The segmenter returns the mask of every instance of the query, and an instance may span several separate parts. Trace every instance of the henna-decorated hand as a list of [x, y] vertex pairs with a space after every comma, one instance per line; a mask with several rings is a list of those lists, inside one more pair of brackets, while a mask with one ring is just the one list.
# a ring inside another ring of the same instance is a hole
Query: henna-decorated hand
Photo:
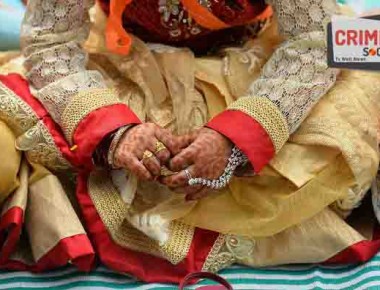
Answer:
[[200, 185], [198, 186], [188, 186], [188, 178], [183, 169], [187, 169], [193, 178], [197, 177], [211, 179], [217, 179], [222, 175], [227, 164], [230, 156], [233, 145], [229, 140], [219, 133], [209, 128], [203, 128], [179, 139], [183, 139], [179, 143], [188, 145], [170, 161], [170, 169], [175, 172], [180, 172], [175, 175], [170, 176], [162, 179], [162, 182], [175, 191], [185, 193], [188, 200], [195, 200], [203, 197], [212, 189]]
[[[154, 176], [159, 176], [161, 171], [161, 165], [167, 164], [171, 156], [179, 152], [176, 140], [179, 139], [174, 136], [167, 130], [161, 128], [155, 124], [151, 123], [145, 123], [133, 127], [126, 132], [117, 146], [114, 157], [114, 163], [117, 167], [126, 168], [136, 175], [141, 180], [152, 180]], [[155, 152], [157, 142], [161, 142], [165, 145], [166, 149]], [[145, 150], [154, 153], [152, 157], [142, 160]]]

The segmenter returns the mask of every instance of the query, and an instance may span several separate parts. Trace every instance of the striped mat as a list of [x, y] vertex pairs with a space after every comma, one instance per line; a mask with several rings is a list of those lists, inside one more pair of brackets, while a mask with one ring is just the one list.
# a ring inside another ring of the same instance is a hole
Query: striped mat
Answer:
[[[304, 290], [313, 289], [356, 289], [354, 290], [380, 289], [380, 253], [369, 262], [364, 265], [356, 266], [304, 266], [280, 267], [265, 269], [254, 269], [237, 266], [232, 267], [221, 272], [221, 275], [224, 277], [233, 285], [234, 289], [247, 289], [252, 290], [259, 289], [272, 290], [291, 289], [300, 289]], [[25, 272], [0, 272], [0, 289], [116, 289], [136, 289], [140, 290], [157, 289], [161, 290], [168, 289], [173, 290], [177, 289], [174, 285], [154, 284], [145, 284], [137, 281], [127, 276], [113, 272], [103, 267], [99, 267], [91, 273], [87, 274], [80, 273], [70, 266], [63, 269], [37, 275]], [[205, 280], [197, 285], [210, 285]], [[196, 289], [195, 286], [187, 289]]]

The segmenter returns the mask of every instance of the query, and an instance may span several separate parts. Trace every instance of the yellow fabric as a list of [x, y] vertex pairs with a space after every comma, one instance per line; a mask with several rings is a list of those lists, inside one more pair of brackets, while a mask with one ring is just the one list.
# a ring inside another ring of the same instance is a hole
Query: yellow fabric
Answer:
[[303, 262], [308, 263], [319, 263], [325, 261], [339, 253], [344, 249], [354, 244], [364, 240], [363, 236], [350, 226], [329, 208], [327, 208], [311, 218], [300, 224], [283, 231], [276, 235], [262, 238], [255, 239], [255, 246], [251, 255], [247, 255], [238, 262], [250, 266], [270, 266], [282, 264], [290, 264]]
[[19, 185], [18, 181], [17, 176], [21, 160], [21, 153], [17, 152], [14, 145], [15, 139], [13, 134], [6, 124], [0, 121], [0, 160], [2, 160], [0, 163], [0, 171], [1, 175], [0, 182], [0, 205]]
[[200, 202], [183, 220], [187, 223], [224, 233], [255, 237], [265, 237], [270, 236], [310, 218], [335, 201], [346, 196], [350, 185], [353, 185], [353, 180], [347, 166], [340, 160], [335, 160], [303, 187], [298, 188], [285, 178], [269, 168], [256, 177], [235, 178], [230, 185], [230, 190], [218, 195], [208, 197]]

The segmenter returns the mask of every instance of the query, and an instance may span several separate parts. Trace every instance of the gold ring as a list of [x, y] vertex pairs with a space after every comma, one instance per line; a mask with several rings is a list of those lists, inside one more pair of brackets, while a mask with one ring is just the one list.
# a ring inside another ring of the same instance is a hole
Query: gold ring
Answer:
[[154, 155], [151, 151], [147, 150], [145, 151], [144, 151], [142, 159], [142, 161], [146, 160], [154, 156]]
[[155, 146], [156, 146], [155, 150], [155, 154], [159, 153], [160, 151], [168, 149], [166, 147], [162, 142], [158, 141], [157, 141]]

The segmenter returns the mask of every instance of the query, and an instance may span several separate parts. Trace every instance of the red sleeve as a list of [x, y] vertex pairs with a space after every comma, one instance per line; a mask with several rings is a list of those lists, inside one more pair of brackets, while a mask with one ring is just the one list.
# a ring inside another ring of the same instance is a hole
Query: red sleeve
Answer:
[[270, 137], [264, 128], [254, 119], [250, 116], [238, 110], [226, 110], [212, 119], [206, 126], [222, 134], [231, 140], [248, 158], [253, 166], [256, 173], [261, 171], [264, 166], [268, 164], [275, 154], [275, 149]]
[[75, 154], [80, 164], [87, 169], [91, 169], [95, 166], [92, 161], [92, 156], [97, 147], [105, 136], [119, 128], [131, 124], [140, 124], [141, 122], [137, 116], [124, 104], [116, 104], [97, 109], [89, 114], [83, 119], [80, 122], [76, 128], [73, 137], [73, 149], [75, 149]]

